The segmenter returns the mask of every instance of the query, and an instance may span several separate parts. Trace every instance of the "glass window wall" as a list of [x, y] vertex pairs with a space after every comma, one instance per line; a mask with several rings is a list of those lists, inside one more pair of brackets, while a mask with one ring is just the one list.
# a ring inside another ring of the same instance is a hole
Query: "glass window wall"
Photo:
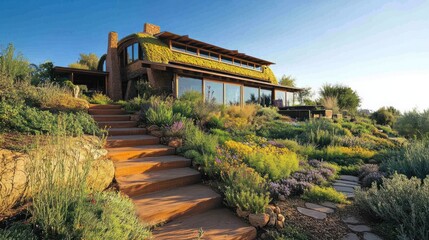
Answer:
[[194, 91], [201, 93], [202, 93], [202, 80], [197, 78], [186, 77], [180, 76], [178, 80], [178, 97], [182, 96], [185, 92]]
[[223, 83], [219, 82], [211, 81], [205, 81], [205, 95], [206, 101], [212, 101], [219, 104], [223, 104], [224, 100], [224, 87]]

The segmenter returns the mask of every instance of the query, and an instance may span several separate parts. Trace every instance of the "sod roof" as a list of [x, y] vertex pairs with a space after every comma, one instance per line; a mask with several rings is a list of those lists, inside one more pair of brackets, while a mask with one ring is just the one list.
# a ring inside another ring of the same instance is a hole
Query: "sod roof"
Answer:
[[275, 84], [277, 84], [277, 80], [269, 66], [261, 65], [262, 71], [248, 69], [217, 61], [179, 52], [173, 51], [163, 42], [157, 38], [149, 34], [143, 33], [136, 33], [128, 36], [121, 40], [119, 44], [124, 41], [131, 38], [138, 38], [144, 54], [144, 60], [152, 62], [163, 63], [178, 63], [189, 64], [205, 68], [229, 73], [243, 76], [261, 80]]

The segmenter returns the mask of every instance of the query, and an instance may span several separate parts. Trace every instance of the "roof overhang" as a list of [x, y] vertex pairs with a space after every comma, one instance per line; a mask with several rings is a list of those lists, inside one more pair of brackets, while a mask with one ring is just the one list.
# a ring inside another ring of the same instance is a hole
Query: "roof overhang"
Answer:
[[250, 61], [259, 64], [268, 66], [269, 65], [273, 64], [275, 63], [269, 61], [250, 56], [243, 53], [238, 52], [238, 50], [231, 50], [223, 48], [197, 40], [191, 38], [190, 39], [188, 35], [180, 35], [169, 32], [162, 32], [160, 33], [155, 35], [153, 35], [162, 40], [172, 40], [181, 43], [186, 44], [200, 48], [231, 56]]
[[83, 74], [90, 75], [105, 76], [109, 74], [108, 72], [93, 70], [89, 70], [66, 67], [56, 66], [53, 69], [54, 73], [64, 73]]
[[285, 90], [291, 92], [299, 92], [303, 90], [302, 88], [291, 87], [274, 84], [267, 82], [248, 78], [225, 73], [218, 72], [206, 69], [201, 68], [197, 68], [185, 65], [186, 64], [172, 63], [165, 64], [163, 63], [157, 63], [146, 61], [142, 61], [142, 66], [146, 68], [150, 68], [152, 69], [165, 71], [170, 69], [177, 73], [195, 73], [199, 75], [204, 77], [208, 77], [213, 76], [238, 82], [243, 83], [246, 85], [257, 86], [272, 89]]

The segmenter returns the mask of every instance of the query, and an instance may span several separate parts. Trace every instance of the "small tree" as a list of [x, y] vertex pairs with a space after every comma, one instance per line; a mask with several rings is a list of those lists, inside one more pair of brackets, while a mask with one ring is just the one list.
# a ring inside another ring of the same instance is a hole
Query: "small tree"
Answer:
[[327, 84], [323, 85], [319, 92], [322, 99], [324, 98], [325, 99], [329, 97], [334, 98], [336, 98], [338, 103], [338, 107], [342, 110], [347, 110], [353, 112], [355, 112], [360, 104], [361, 100], [356, 91], [347, 86], [342, 85], [338, 84], [336, 85]]
[[290, 75], [289, 76], [283, 75], [280, 80], [279, 83], [279, 84], [283, 86], [296, 87], [296, 79], [294, 78]]
[[371, 114], [370, 118], [374, 120], [378, 124], [382, 125], [386, 125], [393, 126], [394, 123], [396, 122], [397, 118], [400, 114], [399, 110], [398, 110], [391, 106], [392, 107], [383, 107], [379, 109], [375, 112]]
[[81, 69], [92, 70], [97, 70], [99, 59], [97, 55], [93, 53], [85, 54], [81, 53], [79, 59], [76, 63], [69, 64], [69, 67]]

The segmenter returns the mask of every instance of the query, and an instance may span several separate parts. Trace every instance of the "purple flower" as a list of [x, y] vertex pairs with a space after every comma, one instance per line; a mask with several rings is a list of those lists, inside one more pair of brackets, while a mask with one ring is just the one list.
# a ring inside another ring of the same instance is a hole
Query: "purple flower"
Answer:
[[221, 162], [221, 161], [217, 156], [215, 159], [216, 163], [220, 164]]

